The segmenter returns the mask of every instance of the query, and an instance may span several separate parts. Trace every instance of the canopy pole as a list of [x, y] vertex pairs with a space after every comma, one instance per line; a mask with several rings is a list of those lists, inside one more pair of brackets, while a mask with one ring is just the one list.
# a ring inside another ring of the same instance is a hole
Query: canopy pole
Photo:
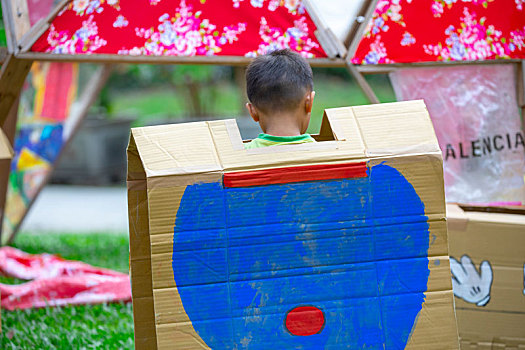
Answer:
[[[525, 109], [525, 60], [523, 60], [518, 64], [517, 69], [517, 96], [518, 104], [522, 112], [522, 117], [524, 117]], [[524, 128], [525, 130], [525, 125]]]
[[[8, 187], [11, 164], [12, 159], [2, 159], [0, 162], [0, 241], [1, 243], [2, 231], [3, 225], [2, 225], [5, 213], [7, 193]], [[12, 106], [9, 112], [5, 121], [1, 127], [2, 130], [6, 136], [8, 142], [12, 145], [14, 141], [15, 136], [17, 119], [19, 102], [19, 97]]]
[[354, 78], [361, 89], [369, 101], [374, 104], [381, 103], [377, 97], [372, 88], [361, 73], [360, 73], [355, 65], [354, 66], [348, 57], [345, 61], [347, 65], [347, 69]]
[[378, 0], [365, 0], [362, 6], [350, 28], [344, 41], [344, 45], [348, 48], [348, 55], [354, 56], [356, 50], [368, 23], [369, 23], [377, 6]]

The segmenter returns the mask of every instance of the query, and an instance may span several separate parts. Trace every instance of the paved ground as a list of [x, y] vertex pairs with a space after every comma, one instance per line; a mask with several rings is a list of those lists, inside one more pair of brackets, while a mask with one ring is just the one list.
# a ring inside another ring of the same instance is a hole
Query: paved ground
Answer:
[[22, 232], [69, 232], [74, 233], [103, 232], [128, 233], [127, 220], [127, 200], [125, 187], [92, 187], [48, 185], [42, 192], [31, 210], [22, 226]]

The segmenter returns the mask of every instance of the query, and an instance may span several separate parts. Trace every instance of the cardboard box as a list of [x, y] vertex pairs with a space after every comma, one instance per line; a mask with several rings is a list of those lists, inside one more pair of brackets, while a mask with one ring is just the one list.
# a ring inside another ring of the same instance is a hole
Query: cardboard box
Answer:
[[452, 262], [452, 271], [454, 278], [454, 290], [456, 297], [456, 311], [462, 348], [499, 349], [525, 349], [525, 207], [507, 208], [477, 208], [448, 204], [447, 209], [451, 259], [457, 260]]
[[458, 342], [449, 265], [441, 153], [423, 100], [388, 104], [330, 109], [326, 111], [317, 143], [280, 146], [246, 150], [234, 120], [189, 123], [132, 129], [128, 153], [128, 187], [131, 270], [136, 349], [322, 349], [361, 348], [458, 349]]

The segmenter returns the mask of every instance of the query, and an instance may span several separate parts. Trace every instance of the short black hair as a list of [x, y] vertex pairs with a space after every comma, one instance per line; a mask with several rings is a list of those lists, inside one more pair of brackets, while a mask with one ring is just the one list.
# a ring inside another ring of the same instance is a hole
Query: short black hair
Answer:
[[293, 110], [297, 108], [304, 97], [307, 93], [313, 91], [313, 75], [311, 67], [305, 59], [298, 54], [288, 49], [274, 51], [268, 54], [256, 57], [249, 65], [246, 71], [247, 94], [250, 102], [258, 109], [264, 113], [268, 113]]

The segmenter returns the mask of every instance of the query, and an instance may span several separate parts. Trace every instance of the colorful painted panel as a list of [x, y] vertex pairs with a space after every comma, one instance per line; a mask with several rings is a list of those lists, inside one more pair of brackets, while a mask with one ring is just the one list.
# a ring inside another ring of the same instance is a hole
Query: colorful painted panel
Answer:
[[65, 129], [68, 129], [67, 120], [70, 107], [76, 96], [77, 88], [78, 65], [66, 63], [35, 63], [31, 69], [30, 78], [22, 94], [16, 136], [14, 144], [15, 155], [12, 161], [7, 196], [5, 214], [2, 229], [4, 237], [8, 237], [16, 230], [23, 219], [31, 203], [35, 198], [45, 182], [66, 140]]
[[377, 7], [360, 43], [352, 62], [356, 64], [374, 64], [443, 61], [473, 61], [493, 59], [525, 59], [525, 0], [379, 0]]
[[203, 56], [218, 55], [251, 57], [281, 48], [290, 48], [309, 58], [326, 56], [314, 34], [316, 27], [300, 1], [296, 0], [121, 0], [73, 0], [53, 21], [50, 27], [32, 47], [32, 51], [62, 54], [103, 54], [169, 56]]
[[[409, 340], [424, 302], [429, 274], [429, 226], [424, 204], [412, 186], [398, 170], [385, 164], [370, 167], [365, 163], [351, 163], [350, 168], [354, 170], [340, 177], [340, 165], [307, 166], [288, 171], [300, 178], [302, 171], [310, 176], [302, 182], [273, 181], [269, 173], [279, 174], [280, 169], [224, 174], [224, 183], [197, 183], [186, 187], [175, 221], [172, 265], [175, 282], [185, 310], [195, 330], [211, 349], [339, 349], [343, 347], [353, 349], [370, 348], [403, 349]], [[311, 169], [316, 172], [317, 180], [312, 177]], [[269, 185], [260, 183], [269, 178]], [[331, 179], [327, 179], [327, 174], [335, 174]]]

